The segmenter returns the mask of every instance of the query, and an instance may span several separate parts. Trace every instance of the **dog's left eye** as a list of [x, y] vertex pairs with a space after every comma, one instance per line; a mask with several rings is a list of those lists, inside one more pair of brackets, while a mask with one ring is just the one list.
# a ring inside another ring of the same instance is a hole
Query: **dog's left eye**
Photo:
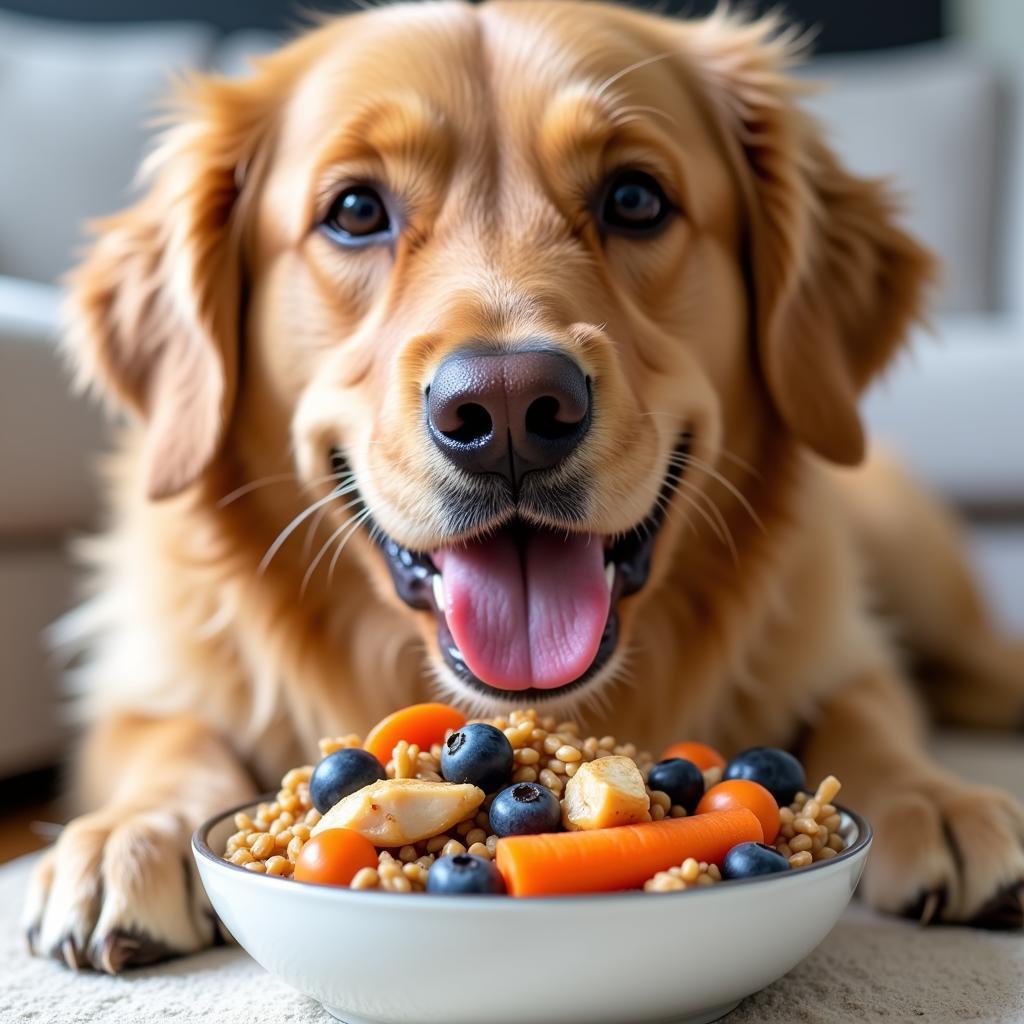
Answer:
[[391, 222], [386, 204], [377, 191], [367, 186], [357, 186], [346, 189], [337, 197], [322, 224], [322, 228], [329, 237], [344, 245], [357, 245], [379, 240], [391, 233]]
[[671, 211], [672, 207], [660, 185], [651, 175], [635, 170], [626, 170], [615, 173], [606, 185], [600, 212], [601, 227], [605, 230], [622, 234], [644, 234], [652, 232], [662, 225]]

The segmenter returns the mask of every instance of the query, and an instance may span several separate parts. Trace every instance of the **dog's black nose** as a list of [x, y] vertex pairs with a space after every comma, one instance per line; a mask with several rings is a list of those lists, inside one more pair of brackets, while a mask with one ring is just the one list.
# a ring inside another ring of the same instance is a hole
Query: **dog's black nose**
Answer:
[[581, 442], [591, 424], [590, 383], [578, 365], [569, 357], [555, 351], [486, 352], [467, 350], [450, 354], [439, 367], [428, 390], [426, 402], [428, 427], [438, 448], [456, 465], [472, 473], [499, 473], [515, 485], [528, 471], [552, 467], [566, 456]]

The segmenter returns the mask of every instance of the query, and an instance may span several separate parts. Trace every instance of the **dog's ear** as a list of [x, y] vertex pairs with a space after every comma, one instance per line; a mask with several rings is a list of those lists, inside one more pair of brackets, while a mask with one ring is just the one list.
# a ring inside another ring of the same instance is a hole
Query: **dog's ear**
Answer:
[[219, 450], [233, 407], [238, 363], [241, 277], [240, 226], [237, 213], [241, 177], [259, 142], [264, 107], [249, 84], [210, 78], [189, 83], [181, 111], [142, 170], [150, 189], [138, 204], [95, 225], [97, 239], [79, 267], [69, 277], [69, 297], [65, 312], [68, 348], [80, 381], [145, 422], [144, 468], [148, 495], [156, 500], [179, 493], [201, 474]]
[[847, 174], [823, 141], [820, 126], [795, 105], [802, 88], [787, 72], [795, 48], [792, 34], [779, 33], [776, 19], [746, 22], [721, 13], [692, 26], [685, 39], [745, 198], [748, 255], [758, 356], [771, 399], [785, 424], [797, 438], [826, 458], [841, 464], [856, 464], [863, 456], [866, 442], [857, 407], [860, 392], [895, 352], [912, 320], [920, 314], [925, 288], [934, 272], [931, 257], [896, 225], [896, 207], [884, 184]]

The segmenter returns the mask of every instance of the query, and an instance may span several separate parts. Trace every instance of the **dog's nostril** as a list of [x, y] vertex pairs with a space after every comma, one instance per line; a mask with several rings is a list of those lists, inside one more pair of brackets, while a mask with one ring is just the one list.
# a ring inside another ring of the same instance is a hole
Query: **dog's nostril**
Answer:
[[544, 440], [558, 440], [570, 436], [579, 429], [580, 420], [576, 418], [566, 418], [559, 398], [552, 396], [542, 396], [531, 403], [526, 412], [525, 425], [528, 433]]
[[459, 406], [456, 413], [461, 422], [456, 429], [443, 432], [446, 437], [461, 444], [470, 444], [479, 443], [487, 439], [493, 431], [493, 422], [491, 416], [483, 406], [475, 403], [466, 403]]

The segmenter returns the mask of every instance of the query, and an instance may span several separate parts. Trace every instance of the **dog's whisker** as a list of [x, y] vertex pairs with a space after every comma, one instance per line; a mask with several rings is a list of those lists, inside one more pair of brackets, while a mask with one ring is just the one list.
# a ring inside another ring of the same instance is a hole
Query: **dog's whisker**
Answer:
[[327, 514], [328, 505], [320, 508], [310, 521], [304, 541], [301, 558], [304, 562], [309, 559], [311, 553], [314, 540], [325, 515]]
[[[747, 473], [761, 480], [763, 476], [752, 463], [723, 446], [718, 451], [720, 456], [742, 469]], [[637, 415], [653, 418], [660, 417], [679, 422], [680, 418], [677, 413], [666, 410], [649, 410], [638, 413]]]
[[335, 479], [335, 474], [328, 474], [314, 479], [305, 484], [296, 473], [282, 473], [261, 478], [242, 485], [221, 498], [216, 502], [216, 507], [223, 508], [242, 497], [259, 489], [276, 484], [292, 481], [298, 482], [301, 487], [314, 486]]
[[330, 493], [337, 497], [342, 497], [354, 492], [358, 492], [358, 486], [354, 481], [346, 484], [345, 485], [333, 488]]
[[679, 56], [679, 51], [673, 50], [662, 52], [635, 62], [622, 69], [605, 79], [595, 90], [595, 96], [600, 99], [609, 87], [627, 75], [646, 66], [674, 57]]
[[311, 504], [294, 518], [278, 535], [265, 554], [258, 567], [257, 574], [262, 575], [285, 542], [295, 529], [318, 509], [340, 497], [342, 492], [336, 489]]
[[358, 529], [371, 514], [371, 509], [367, 507], [351, 518], [353, 519], [347, 525], [347, 531], [338, 542], [330, 563], [328, 571], [328, 586], [332, 584], [335, 569], [342, 553], [348, 542]]
[[689, 490], [693, 496], [680, 490], [681, 482], [671, 487], [670, 492], [673, 496], [677, 496], [689, 507], [698, 513], [704, 520], [714, 535], [723, 545], [727, 545], [726, 537], [719, 523], [695, 498], [705, 498], [704, 494], [691, 486]]
[[622, 129], [634, 124], [642, 123], [642, 118], [637, 115], [632, 116], [616, 116], [614, 120], [615, 125], [620, 129]]
[[[676, 489], [672, 489], [666, 494], [659, 494], [656, 500], [656, 505], [660, 509], [666, 522], [670, 518], [674, 510], [674, 506], [671, 502], [671, 497], [676, 493]], [[698, 529], [696, 524], [692, 520], [687, 518], [682, 521], [691, 534], [698, 536]]]
[[725, 488], [736, 498], [755, 524], [763, 533], [767, 532], [763, 522], [750, 502], [742, 492], [730, 481], [707, 462], [689, 453], [683, 452], [678, 454], [683, 463], [689, 463], [706, 474]]
[[671, 503], [668, 499], [668, 495], [659, 492], [655, 499], [655, 507], [660, 511], [663, 516], [667, 518], [672, 511], [672, 507]]
[[732, 532], [724, 515], [715, 501], [706, 493], [693, 486], [694, 492], [701, 498], [709, 512], [719, 525], [721, 531], [725, 538], [726, 543], [730, 551], [733, 562], [738, 565], [738, 552]]
[[[324, 517], [328, 511], [328, 506], [320, 508], [313, 518], [307, 530], [301, 557], [303, 561], [308, 560], [311, 553], [314, 540]], [[347, 494], [356, 489], [355, 484], [355, 474], [350, 470], [338, 476], [339, 486], [339, 494]], [[331, 479], [327, 477], [321, 479]]]
[[[300, 598], [304, 597], [309, 584], [318, 566], [335, 540], [347, 529], [353, 517], [345, 518], [343, 523], [335, 529], [321, 547], [305, 573], [300, 588]], [[358, 496], [340, 507], [335, 511], [342, 512], [362, 503], [362, 498]], [[324, 514], [328, 510], [326, 506], [319, 511]]]
[[242, 485], [220, 498], [215, 505], [219, 508], [223, 508], [244, 496], [258, 489], [275, 484], [296, 480], [297, 476], [293, 473], [282, 473], [261, 478]]
[[[682, 478], [670, 487], [671, 492], [676, 494], [701, 516], [720, 542], [729, 549], [734, 565], [739, 565], [738, 551], [734, 539], [722, 512], [710, 496]], [[696, 501], [696, 497], [707, 503], [707, 509]], [[684, 486], [689, 493], [683, 493], [678, 489]], [[696, 496], [691, 499], [690, 494]]]
[[763, 480], [763, 476], [753, 464], [723, 447], [719, 449], [720, 455], [759, 480]]
[[[669, 488], [666, 494], [659, 493], [655, 500], [656, 507], [660, 510], [665, 520], [667, 521], [675, 509], [670, 499], [678, 492], [674, 486]], [[696, 534], [697, 528], [695, 524], [690, 520], [685, 518], [684, 522], [690, 532]]]
[[655, 107], [642, 105], [629, 105], [618, 109], [615, 113], [616, 120], [622, 115], [644, 114], [653, 115], [661, 117], [669, 123], [672, 127], [679, 128], [678, 121], [670, 114], [666, 111]]
[[651, 528], [646, 520], [644, 520], [632, 527], [628, 532], [633, 534], [645, 541], [650, 540], [652, 536]]

